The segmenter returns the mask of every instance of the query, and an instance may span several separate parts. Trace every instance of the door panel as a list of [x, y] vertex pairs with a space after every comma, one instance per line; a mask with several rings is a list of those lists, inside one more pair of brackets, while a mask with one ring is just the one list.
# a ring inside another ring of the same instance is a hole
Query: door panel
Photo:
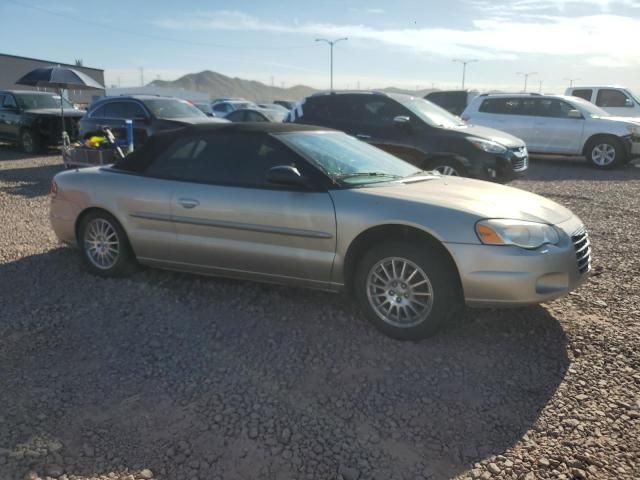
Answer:
[[219, 270], [257, 273], [262, 275], [288, 277], [325, 282], [329, 281], [335, 252], [336, 230], [334, 207], [328, 193], [322, 193], [219, 186], [183, 182], [175, 185], [172, 197], [172, 216], [178, 236], [178, 245], [174, 257], [174, 261]]

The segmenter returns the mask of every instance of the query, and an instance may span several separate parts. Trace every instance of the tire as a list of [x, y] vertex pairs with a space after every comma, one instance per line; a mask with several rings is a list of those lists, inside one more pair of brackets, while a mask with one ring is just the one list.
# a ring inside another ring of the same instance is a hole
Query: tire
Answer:
[[24, 152], [28, 154], [34, 154], [39, 153], [42, 149], [42, 144], [39, 135], [35, 132], [29, 129], [23, 129], [20, 134], [20, 144]]
[[461, 294], [457, 274], [447, 260], [435, 249], [423, 244], [417, 245], [401, 241], [385, 243], [375, 246], [365, 253], [356, 270], [354, 289], [360, 306], [367, 319], [379, 330], [390, 337], [401, 340], [418, 340], [434, 335], [458, 308], [461, 304]]
[[430, 160], [425, 163], [426, 169], [431, 170], [437, 171], [443, 175], [458, 176], [467, 177], [468, 173], [466, 169], [462, 163], [454, 159], [446, 158], [435, 158], [437, 159]]
[[627, 155], [623, 145], [620, 140], [614, 137], [597, 137], [590, 141], [586, 149], [586, 157], [591, 166], [598, 169], [611, 169], [627, 163]]
[[95, 211], [87, 214], [83, 217], [78, 229], [78, 243], [84, 264], [90, 272], [103, 277], [110, 277], [127, 276], [135, 270], [136, 263], [134, 255], [124, 230], [116, 219], [105, 211]]

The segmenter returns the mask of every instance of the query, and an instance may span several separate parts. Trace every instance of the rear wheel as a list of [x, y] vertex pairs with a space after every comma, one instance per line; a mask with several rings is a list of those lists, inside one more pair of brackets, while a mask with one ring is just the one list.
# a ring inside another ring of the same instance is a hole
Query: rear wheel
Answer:
[[587, 159], [593, 167], [600, 169], [610, 169], [626, 163], [626, 153], [623, 145], [617, 138], [611, 137], [598, 137], [590, 141], [586, 150], [586, 154]]
[[435, 334], [459, 305], [460, 293], [456, 274], [440, 253], [423, 244], [419, 246], [404, 242], [390, 242], [372, 248], [365, 254], [360, 263], [355, 278], [355, 288], [359, 303], [366, 316], [373, 325], [387, 335], [400, 340], [418, 340]]
[[41, 141], [39, 135], [35, 132], [29, 129], [23, 129], [20, 135], [20, 140], [21, 146], [24, 152], [30, 154], [34, 154], [40, 152], [42, 148]]
[[135, 258], [123, 229], [115, 218], [106, 212], [98, 211], [89, 213], [82, 219], [78, 233], [78, 243], [81, 249], [84, 262], [86, 266], [92, 273], [106, 277], [121, 276], [131, 273], [135, 265]]

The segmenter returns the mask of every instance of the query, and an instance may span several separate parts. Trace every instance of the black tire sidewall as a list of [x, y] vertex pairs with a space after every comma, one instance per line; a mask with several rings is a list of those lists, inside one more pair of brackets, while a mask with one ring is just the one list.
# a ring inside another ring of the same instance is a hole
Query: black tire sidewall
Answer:
[[[617, 138], [601, 138], [603, 137], [594, 139], [590, 142], [587, 151], [587, 159], [590, 165], [594, 168], [603, 170], [615, 168], [626, 163], [626, 153], [623, 145]], [[614, 161], [607, 165], [603, 166], [597, 165], [592, 159], [592, 152], [596, 145], [608, 144], [614, 147], [616, 154]]]
[[447, 158], [439, 158], [434, 159], [426, 160], [425, 165], [427, 170], [433, 170], [438, 167], [445, 166], [449, 166], [455, 169], [459, 177], [468, 177], [468, 172], [464, 165], [459, 161], [455, 159]]
[[[39, 135], [31, 129], [23, 129], [20, 134], [20, 146], [25, 153], [30, 154], [35, 154], [41, 152], [41, 145]], [[31, 135], [33, 148], [32, 151], [28, 151], [25, 147], [23, 138], [25, 134]]]
[[[460, 304], [460, 294], [457, 274], [453, 271], [449, 261], [443, 257], [444, 253], [425, 245], [416, 246], [407, 242], [398, 241], [384, 243], [372, 248], [364, 254], [358, 265], [354, 280], [354, 286], [355, 294], [361, 309], [366, 317], [378, 330], [391, 337], [401, 340], [419, 340], [434, 335], [457, 309]], [[369, 272], [373, 265], [382, 259], [390, 257], [406, 258], [421, 267], [428, 277], [433, 289], [433, 303], [430, 315], [421, 323], [413, 327], [398, 327], [387, 323], [378, 316], [369, 302], [366, 283]]]
[[[118, 221], [111, 215], [105, 212], [90, 212], [82, 218], [78, 231], [78, 245], [80, 249], [82, 259], [85, 266], [90, 272], [103, 277], [114, 277], [125, 276], [131, 273], [135, 265], [135, 259], [126, 234]], [[117, 260], [113, 267], [106, 269], [101, 269], [94, 265], [90, 259], [85, 249], [84, 241], [85, 231], [88, 225], [91, 221], [99, 218], [107, 221], [114, 227], [120, 243], [120, 252]]]

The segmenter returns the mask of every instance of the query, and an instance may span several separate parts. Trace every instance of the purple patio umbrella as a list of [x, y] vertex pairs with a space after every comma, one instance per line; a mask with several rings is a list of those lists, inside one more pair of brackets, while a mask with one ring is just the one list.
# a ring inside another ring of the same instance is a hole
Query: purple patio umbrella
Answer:
[[88, 89], [104, 89], [105, 87], [87, 75], [81, 72], [71, 68], [58, 66], [52, 66], [35, 69], [25, 75], [18, 80], [15, 84], [39, 87], [55, 88], [59, 90], [60, 98], [63, 144], [65, 141], [65, 133], [62, 89], [75, 89], [79, 90]]

